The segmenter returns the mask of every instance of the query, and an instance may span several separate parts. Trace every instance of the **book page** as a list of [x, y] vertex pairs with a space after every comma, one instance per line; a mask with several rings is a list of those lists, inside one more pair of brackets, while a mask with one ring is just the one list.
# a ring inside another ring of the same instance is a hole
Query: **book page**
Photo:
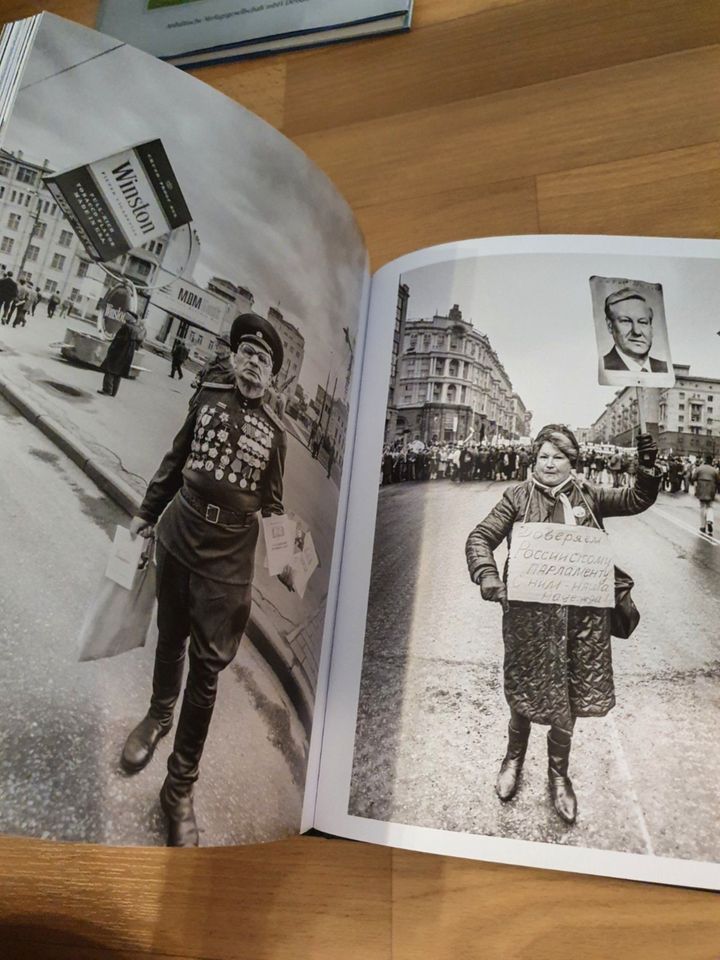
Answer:
[[[11, 834], [118, 844], [222, 845], [272, 840], [300, 831], [314, 716], [323, 714], [324, 686], [345, 507], [368, 289], [367, 257], [360, 231], [345, 200], [305, 155], [270, 126], [206, 85], [124, 44], [51, 15], [43, 15], [0, 151], [0, 412], [3, 536], [1, 606], [4, 646], [0, 832]], [[126, 558], [122, 587], [105, 574], [117, 526], [136, 548], [144, 534], [155, 535], [151, 567]], [[263, 528], [284, 517], [284, 552], [267, 548]], [[194, 802], [195, 827], [181, 820], [188, 796]]]
[[417, 252], [385, 266], [373, 279], [368, 338], [326, 722], [316, 824], [323, 831], [412, 849], [517, 864], [708, 888], [720, 888], [718, 813], [711, 786], [720, 774], [720, 752], [712, 734], [718, 723], [717, 613], [720, 546], [714, 515], [720, 453], [720, 243], [708, 241], [610, 237], [518, 237], [470, 241]]

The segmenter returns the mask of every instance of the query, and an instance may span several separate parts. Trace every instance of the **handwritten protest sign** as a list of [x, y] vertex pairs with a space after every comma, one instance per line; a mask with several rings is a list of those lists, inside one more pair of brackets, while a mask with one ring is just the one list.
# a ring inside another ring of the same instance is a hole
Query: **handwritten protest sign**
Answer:
[[509, 559], [507, 588], [509, 601], [613, 608], [615, 604], [614, 583], [614, 562], [608, 537], [602, 530], [592, 527], [542, 523], [518, 523], [514, 525]]

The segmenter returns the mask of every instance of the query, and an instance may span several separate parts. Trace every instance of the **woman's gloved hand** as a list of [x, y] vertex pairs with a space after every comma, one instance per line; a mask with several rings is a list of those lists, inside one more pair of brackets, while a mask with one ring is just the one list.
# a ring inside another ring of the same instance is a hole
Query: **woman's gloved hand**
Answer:
[[484, 600], [501, 603], [504, 611], [507, 612], [508, 606], [507, 593], [505, 584], [497, 577], [488, 577], [483, 579], [480, 584], [481, 595]]
[[637, 450], [639, 466], [651, 471], [654, 469], [655, 464], [658, 454], [658, 447], [652, 435], [648, 433], [640, 433], [637, 438]]

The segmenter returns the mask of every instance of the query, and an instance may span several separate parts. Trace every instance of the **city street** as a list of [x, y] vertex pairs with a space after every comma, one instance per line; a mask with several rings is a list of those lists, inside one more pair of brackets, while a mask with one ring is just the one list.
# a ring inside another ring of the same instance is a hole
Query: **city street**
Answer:
[[[3, 549], [0, 553], [1, 608], [0, 627], [3, 667], [0, 673], [1, 730], [0, 735], [0, 833], [122, 844], [164, 844], [166, 827], [157, 799], [173, 737], [164, 738], [149, 768], [132, 777], [122, 774], [117, 761], [126, 735], [147, 709], [155, 645], [110, 659], [78, 663], [78, 625], [99, 584], [116, 524], [127, 524], [127, 518], [76, 466], [0, 397], [0, 446], [3, 452], [0, 492]], [[299, 826], [307, 743], [304, 731], [283, 688], [246, 638], [233, 665], [221, 674], [217, 705], [202, 764], [195, 800], [203, 845], [257, 842], [293, 833]], [[1, 329], [3, 342], [25, 331]]]
[[[520, 790], [511, 802], [502, 805], [493, 791], [496, 774], [505, 749], [508, 712], [502, 689], [501, 607], [484, 601], [468, 577], [464, 549], [467, 534], [497, 502], [507, 484], [482, 481], [459, 484], [444, 481], [394, 484], [381, 490], [349, 813], [405, 824], [670, 857], [715, 860], [720, 857], [716, 820], [720, 757], [716, 733], [720, 723], [720, 590], [720, 539], [700, 536], [698, 502], [689, 494], [661, 494], [656, 505], [643, 515], [606, 521], [617, 561], [636, 580], [633, 594], [642, 622], [629, 640], [612, 639], [617, 705], [606, 718], [578, 719], [569, 769], [578, 798], [579, 815], [575, 826], [564, 826], [551, 807], [547, 790], [546, 727], [533, 726]], [[500, 570], [505, 559], [503, 546], [495, 553]]]
[[[48, 315], [43, 303], [25, 327], [0, 326], [0, 376], [30, 400], [34, 407], [51, 416], [94, 453], [103, 464], [136, 490], [140, 498], [187, 413], [194, 371], [186, 369], [182, 380], [169, 379], [170, 362], [148, 350], [137, 351], [135, 363], [143, 368], [137, 380], [123, 380], [116, 398], [97, 394], [103, 375], [97, 370], [67, 362], [60, 357], [58, 346], [68, 326], [88, 331], [92, 328], [78, 320]], [[324, 606], [330, 571], [338, 497], [339, 472], [336, 466], [332, 479], [327, 479], [325, 465], [313, 459], [304, 443], [289, 429], [285, 476], [285, 507], [303, 520], [311, 531], [319, 562], [302, 599], [265, 573], [262, 542], [258, 549], [254, 590], [256, 606], [274, 625], [292, 649], [289, 658], [302, 660], [310, 686], [314, 686], [321, 645]]]

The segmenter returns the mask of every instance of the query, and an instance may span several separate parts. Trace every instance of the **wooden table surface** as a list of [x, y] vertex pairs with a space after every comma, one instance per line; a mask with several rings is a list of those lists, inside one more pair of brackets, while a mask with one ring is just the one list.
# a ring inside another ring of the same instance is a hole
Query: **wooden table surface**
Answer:
[[[716, 0], [417, 0], [413, 31], [406, 35], [204, 69], [197, 74], [286, 132], [331, 176], [354, 208], [367, 238], [374, 266], [420, 246], [474, 236], [536, 232], [592, 232], [714, 237], [720, 233], [720, 2]], [[95, 958], [334, 958], [573, 960], [720, 959], [720, 899], [712, 893], [462, 861], [337, 841], [303, 838], [262, 847], [191, 851], [111, 849], [10, 839], [0, 840], [0, 956], [76, 960]], [[3, 20], [47, 9], [88, 25], [94, 22], [96, 0], [2, 1]]]

